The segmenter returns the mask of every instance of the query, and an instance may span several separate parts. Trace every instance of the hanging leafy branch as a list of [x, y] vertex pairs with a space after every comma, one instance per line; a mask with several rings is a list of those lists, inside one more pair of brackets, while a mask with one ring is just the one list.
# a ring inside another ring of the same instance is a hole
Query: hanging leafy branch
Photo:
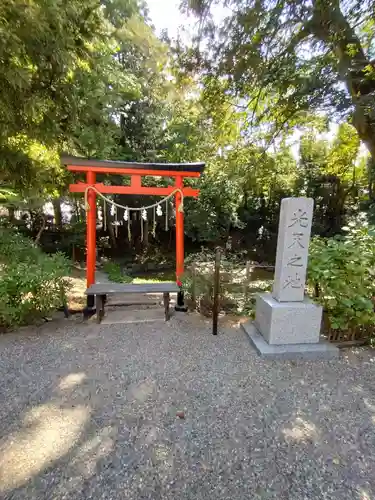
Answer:
[[255, 116], [258, 124], [267, 124], [272, 138], [288, 128], [293, 128], [309, 112], [318, 110], [335, 113], [337, 117], [349, 117], [360, 138], [366, 145], [374, 159], [375, 152], [375, 67], [373, 62], [375, 25], [371, 20], [375, 10], [374, 1], [362, 2], [355, 0], [342, 5], [338, 0], [297, 1], [293, 0], [259, 0], [252, 2], [237, 0], [224, 4], [231, 7], [227, 18], [221, 23], [214, 22], [213, 13], [217, 2], [203, 1], [184, 2], [201, 18], [201, 31], [196, 37], [197, 46], [190, 59], [196, 71], [211, 74], [220, 81], [225, 81], [226, 93], [236, 96], [243, 102], [247, 102], [252, 124]]

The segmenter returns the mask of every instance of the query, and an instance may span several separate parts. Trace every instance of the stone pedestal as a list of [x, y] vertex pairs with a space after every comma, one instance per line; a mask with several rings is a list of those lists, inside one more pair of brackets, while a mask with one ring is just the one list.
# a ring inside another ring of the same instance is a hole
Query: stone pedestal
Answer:
[[337, 347], [326, 341], [322, 341], [315, 343], [277, 345], [268, 344], [264, 338], [259, 332], [252, 321], [242, 324], [243, 329], [249, 337], [251, 343], [261, 357], [271, 360], [331, 360], [339, 357], [339, 351]]
[[322, 308], [314, 303], [306, 297], [302, 302], [279, 302], [269, 293], [266, 293], [257, 295], [256, 302], [256, 316], [255, 325], [269, 344], [288, 344], [315, 343], [319, 341], [319, 337], [322, 317]]
[[256, 302], [256, 313], [255, 322], [244, 323], [243, 327], [257, 351], [265, 357], [287, 359], [301, 358], [306, 359], [330, 359], [338, 356], [338, 349], [334, 346], [325, 342], [319, 342], [322, 313], [322, 308], [314, 303], [305, 296], [305, 287], [309, 244], [313, 212], [313, 200], [308, 198], [284, 198], [281, 203], [274, 282], [272, 293], [258, 294]]
[[256, 305], [256, 318], [254, 322], [250, 321], [242, 325], [244, 330], [248, 335], [251, 342], [261, 356], [271, 359], [290, 360], [290, 359], [321, 360], [338, 358], [339, 353], [338, 348], [325, 341], [319, 341], [322, 315], [322, 308], [306, 297], [302, 302], [279, 302], [269, 293], [257, 294]]

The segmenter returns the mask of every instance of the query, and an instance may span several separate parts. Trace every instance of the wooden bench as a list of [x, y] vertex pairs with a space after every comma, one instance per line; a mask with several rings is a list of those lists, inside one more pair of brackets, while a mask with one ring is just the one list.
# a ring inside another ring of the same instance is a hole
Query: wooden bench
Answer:
[[96, 308], [97, 322], [100, 323], [104, 315], [105, 304], [107, 295], [115, 294], [138, 293], [163, 293], [165, 316], [165, 320], [168, 321], [170, 317], [169, 311], [170, 293], [179, 292], [179, 288], [177, 284], [172, 282], [162, 282], [160, 283], [130, 284], [104, 283], [91, 285], [85, 292], [86, 295], [95, 295], [96, 299]]

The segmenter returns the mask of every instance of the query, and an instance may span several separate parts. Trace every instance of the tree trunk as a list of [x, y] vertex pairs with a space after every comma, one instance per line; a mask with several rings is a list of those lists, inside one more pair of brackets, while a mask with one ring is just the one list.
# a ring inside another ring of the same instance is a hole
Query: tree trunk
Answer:
[[8, 208], [8, 219], [11, 224], [15, 222], [15, 208], [10, 206]]
[[112, 249], [117, 249], [117, 241], [115, 233], [114, 226], [112, 225], [113, 219], [110, 213], [110, 206], [107, 202], [106, 207], [106, 214], [107, 228], [111, 245]]
[[314, 12], [311, 30], [313, 34], [331, 48], [337, 60], [337, 66], [340, 78], [345, 84], [353, 105], [353, 125], [356, 129], [360, 138], [366, 145], [373, 159], [375, 159], [375, 125], [373, 95], [375, 91], [375, 81], [366, 77], [365, 67], [373, 65], [366, 55], [359, 39], [341, 11], [339, 0], [314, 0]]
[[78, 201], [79, 211], [79, 222], [86, 222], [87, 214], [84, 205], [79, 202]]
[[149, 245], [149, 223], [148, 219], [144, 222], [143, 235], [143, 248], [147, 250]]
[[61, 198], [56, 198], [52, 200], [52, 201], [54, 212], [55, 225], [60, 229], [62, 228], [62, 219], [61, 202]]
[[[141, 252], [142, 248], [141, 233], [140, 229], [138, 229], [138, 227], [140, 228], [143, 223], [143, 220], [141, 216], [141, 212], [137, 211], [138, 212], [134, 212], [133, 225], [133, 227], [134, 231], [132, 232], [133, 238], [133, 243], [135, 250], [137, 254]], [[136, 231], [136, 225], [138, 226]]]
[[73, 208], [72, 223], [74, 222], [78, 223], [81, 222], [81, 218], [80, 207], [78, 200], [75, 198], [71, 198], [70, 202]]
[[368, 159], [367, 164], [368, 187], [368, 189], [370, 202], [373, 203], [375, 194], [374, 191], [375, 165], [375, 161], [372, 157]]
[[39, 245], [40, 239], [43, 232], [46, 226], [46, 218], [43, 214], [42, 216], [42, 224], [38, 232], [34, 242], [35, 242], [35, 244]]

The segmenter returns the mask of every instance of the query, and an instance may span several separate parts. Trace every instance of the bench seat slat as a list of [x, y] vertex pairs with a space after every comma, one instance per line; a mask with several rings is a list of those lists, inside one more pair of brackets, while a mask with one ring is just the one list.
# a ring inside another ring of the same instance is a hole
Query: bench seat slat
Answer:
[[180, 290], [177, 284], [173, 282], [163, 282], [161, 283], [141, 283], [131, 284], [109, 283], [100, 283], [92, 285], [85, 291], [85, 295], [106, 295], [114, 293], [168, 293], [179, 292]]

